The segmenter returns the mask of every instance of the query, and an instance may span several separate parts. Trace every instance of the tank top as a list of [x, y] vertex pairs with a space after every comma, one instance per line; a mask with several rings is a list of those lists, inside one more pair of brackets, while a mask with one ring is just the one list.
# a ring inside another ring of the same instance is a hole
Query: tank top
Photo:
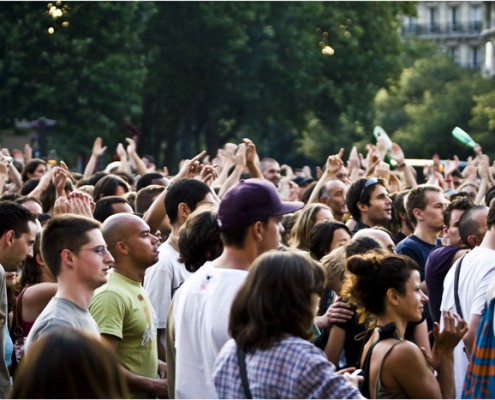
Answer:
[[[391, 323], [387, 325], [378, 329], [379, 336], [372, 344], [369, 348], [362, 366], [364, 380], [360, 387], [360, 390], [363, 396], [370, 399], [369, 385], [370, 381], [369, 375], [370, 371], [370, 363], [371, 357], [373, 350], [377, 343], [383, 340], [393, 338], [397, 339], [399, 341], [403, 341], [396, 333], [396, 327], [395, 323]], [[381, 368], [380, 366], [379, 378], [381, 373]]]
[[379, 371], [378, 376], [375, 383], [375, 399], [403, 399], [408, 398], [405, 392], [401, 389], [397, 389], [395, 390], [384, 388], [381, 381], [381, 375], [384, 363], [387, 357], [394, 347], [400, 343], [404, 341], [404, 339], [400, 339], [389, 348], [386, 353], [382, 360]]

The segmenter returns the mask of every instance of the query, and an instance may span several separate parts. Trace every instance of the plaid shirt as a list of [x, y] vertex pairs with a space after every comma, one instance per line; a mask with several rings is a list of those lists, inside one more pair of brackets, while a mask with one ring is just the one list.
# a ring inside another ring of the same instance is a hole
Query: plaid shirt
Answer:
[[[300, 338], [291, 336], [283, 339], [266, 350], [258, 350], [251, 354], [246, 354], [246, 368], [250, 390], [254, 398], [362, 398], [359, 390], [346, 381], [344, 377], [336, 374], [334, 365], [328, 360], [323, 352], [311, 343]], [[216, 359], [214, 375], [215, 385], [219, 398], [246, 398], [242, 386], [237, 357], [235, 340], [231, 339], [224, 346]]]

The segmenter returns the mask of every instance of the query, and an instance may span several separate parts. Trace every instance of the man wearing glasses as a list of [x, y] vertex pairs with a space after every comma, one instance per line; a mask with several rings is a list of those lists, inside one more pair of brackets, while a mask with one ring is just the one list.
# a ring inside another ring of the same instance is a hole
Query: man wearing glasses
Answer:
[[389, 196], [384, 181], [378, 178], [361, 178], [353, 183], [350, 187], [347, 193], [346, 200], [347, 207], [356, 224], [352, 230], [353, 235], [361, 229], [379, 226], [384, 226], [387, 222], [391, 220], [392, 214], [392, 201]]
[[58, 286], [57, 292], [36, 320], [28, 336], [25, 347], [28, 352], [29, 344], [55, 329], [70, 328], [86, 331], [99, 337], [99, 331], [98, 326], [88, 311], [89, 305], [96, 288], [107, 282], [107, 274], [114, 259], [107, 249], [98, 221], [80, 216], [66, 214], [51, 218], [44, 227], [41, 238], [41, 251], [43, 259], [57, 280]]

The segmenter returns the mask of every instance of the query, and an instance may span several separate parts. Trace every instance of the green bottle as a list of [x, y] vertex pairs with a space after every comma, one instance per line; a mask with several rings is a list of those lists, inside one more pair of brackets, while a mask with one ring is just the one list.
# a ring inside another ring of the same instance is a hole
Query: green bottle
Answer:
[[459, 127], [455, 127], [452, 132], [453, 137], [460, 141], [462, 143], [472, 148], [474, 148], [476, 144], [476, 142], [471, 138], [469, 134]]

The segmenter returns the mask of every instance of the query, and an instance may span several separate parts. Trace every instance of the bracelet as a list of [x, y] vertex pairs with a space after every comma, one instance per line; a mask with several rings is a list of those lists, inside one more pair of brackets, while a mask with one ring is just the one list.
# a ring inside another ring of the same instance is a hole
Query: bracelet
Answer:
[[404, 162], [396, 166], [396, 169], [398, 169], [402, 168], [406, 166], [406, 163]]
[[451, 182], [453, 182], [453, 179], [445, 179], [444, 181], [448, 183]]

